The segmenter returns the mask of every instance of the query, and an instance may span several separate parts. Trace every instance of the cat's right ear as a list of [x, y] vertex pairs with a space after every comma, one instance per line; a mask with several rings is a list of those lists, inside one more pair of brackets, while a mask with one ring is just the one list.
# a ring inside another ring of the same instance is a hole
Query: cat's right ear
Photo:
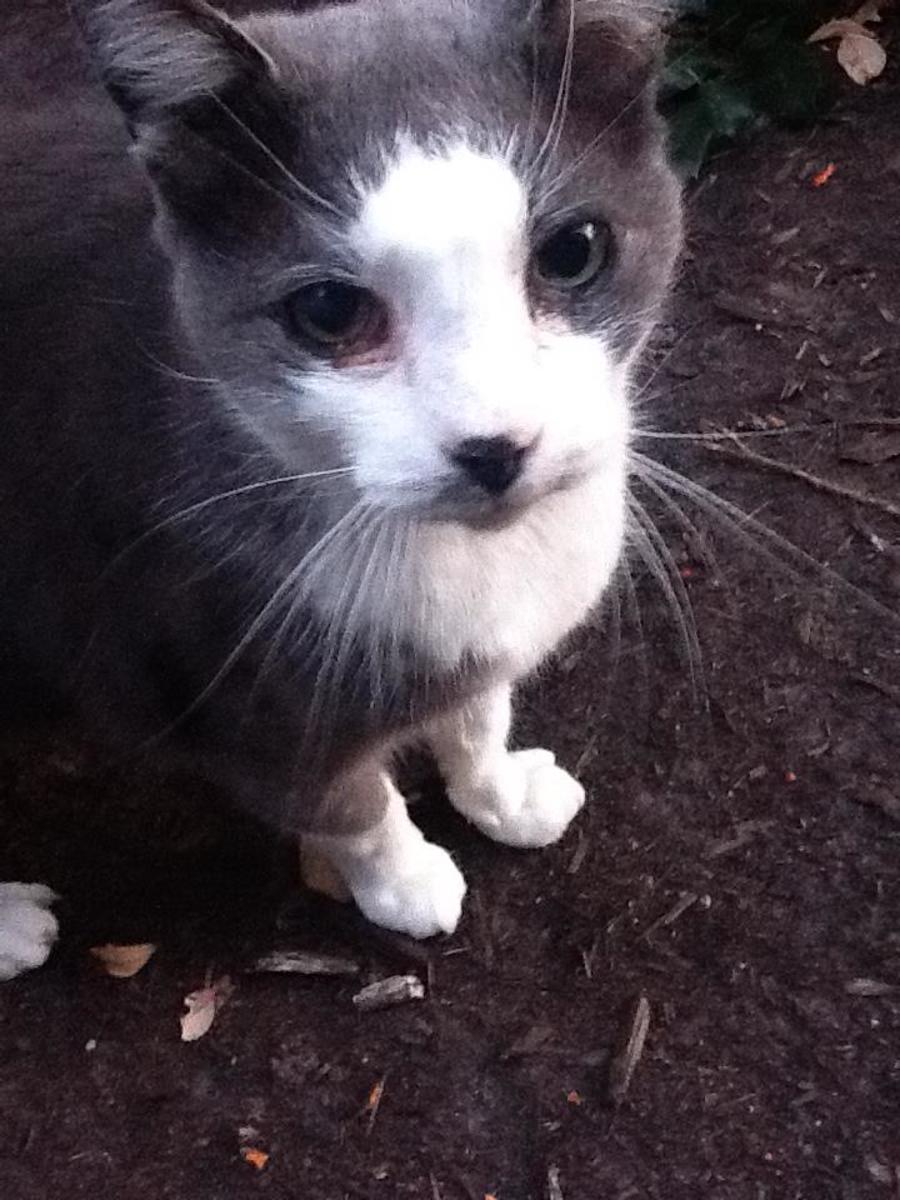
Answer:
[[73, 13], [103, 80], [133, 130], [171, 115], [189, 104], [222, 95], [242, 85], [274, 81], [275, 69], [269, 57], [229, 19], [202, 0], [70, 0]]

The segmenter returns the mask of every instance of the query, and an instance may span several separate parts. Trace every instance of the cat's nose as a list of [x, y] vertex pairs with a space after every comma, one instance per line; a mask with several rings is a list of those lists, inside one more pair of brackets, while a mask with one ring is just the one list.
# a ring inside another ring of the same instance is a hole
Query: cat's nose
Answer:
[[535, 442], [523, 445], [506, 436], [469, 438], [459, 443], [450, 454], [451, 460], [469, 479], [493, 496], [497, 496], [508, 490], [522, 472], [527, 458]]

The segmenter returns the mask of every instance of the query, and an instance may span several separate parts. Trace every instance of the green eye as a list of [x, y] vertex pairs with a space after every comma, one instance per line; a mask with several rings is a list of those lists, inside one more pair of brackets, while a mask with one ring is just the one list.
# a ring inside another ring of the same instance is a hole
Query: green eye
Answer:
[[535, 271], [542, 280], [569, 289], [576, 288], [594, 279], [610, 261], [612, 246], [612, 235], [608, 226], [601, 222], [587, 221], [561, 228], [544, 241], [536, 250], [533, 261]]
[[369, 291], [342, 281], [323, 280], [308, 285], [291, 294], [284, 303], [289, 326], [294, 336], [322, 352], [331, 354], [340, 351], [370, 350], [386, 340], [388, 323], [386, 310], [380, 300]]

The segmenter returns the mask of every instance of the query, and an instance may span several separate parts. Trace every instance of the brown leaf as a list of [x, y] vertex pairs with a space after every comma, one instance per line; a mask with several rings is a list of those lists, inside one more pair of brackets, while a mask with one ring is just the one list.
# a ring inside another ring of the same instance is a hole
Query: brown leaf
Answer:
[[837, 53], [838, 61], [850, 78], [858, 84], [865, 85], [884, 71], [887, 59], [885, 50], [861, 21], [877, 19], [877, 8], [873, 16], [869, 6], [864, 6], [857, 15], [858, 19], [839, 19], [828, 21], [817, 29], [807, 40], [812, 43], [840, 38]]
[[885, 69], [887, 58], [884, 48], [870, 34], [864, 33], [860, 35], [849, 35], [841, 40], [837, 54], [838, 61], [852, 80], [858, 84], [863, 85], [878, 77]]
[[89, 953], [99, 961], [106, 974], [116, 978], [130, 978], [137, 974], [146, 964], [155, 952], [156, 946], [152, 944], [144, 944], [124, 945], [106, 944], [89, 949]]
[[808, 39], [809, 43], [814, 43], [827, 40], [840, 39], [849, 36], [858, 36], [873, 37], [858, 20], [849, 18], [841, 18], [827, 21], [813, 32]]
[[880, 12], [881, 7], [885, 4], [885, 0], [866, 0], [856, 12], [852, 16], [852, 20], [863, 24], [873, 22], [881, 22], [882, 18]]
[[188, 994], [183, 1001], [188, 1011], [180, 1017], [181, 1027], [181, 1039], [186, 1042], [191, 1042], [202, 1038], [210, 1029], [218, 1012], [227, 1002], [235, 989], [228, 977], [223, 977], [208, 986]]

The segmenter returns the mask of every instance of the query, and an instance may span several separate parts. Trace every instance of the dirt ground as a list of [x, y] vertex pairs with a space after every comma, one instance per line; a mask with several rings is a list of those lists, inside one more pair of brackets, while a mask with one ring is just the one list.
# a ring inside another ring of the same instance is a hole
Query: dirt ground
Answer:
[[[692, 678], [668, 604], [649, 571], [633, 562], [640, 623], [625, 587], [618, 639], [611, 619], [570, 644], [523, 699], [520, 739], [553, 746], [586, 783], [592, 800], [563, 844], [541, 853], [517, 853], [485, 842], [450, 813], [426, 778], [415, 811], [430, 833], [452, 848], [472, 887], [457, 935], [424, 947], [368, 929], [344, 907], [297, 891], [292, 850], [222, 810], [189, 781], [96, 782], [82, 748], [30, 738], [4, 748], [0, 781], [0, 878], [43, 879], [61, 891], [65, 943], [47, 968], [0, 989], [0, 1192], [6, 1200], [245, 1200], [380, 1200], [651, 1200], [889, 1200], [900, 1196], [900, 628], [829, 579], [792, 581], [695, 505], [687, 532], [657, 495], [643, 493], [669, 544], [698, 626], [709, 706]], [[648, 440], [640, 447], [751, 512], [896, 612], [900, 603], [900, 76], [896, 68], [884, 82], [848, 93], [833, 120], [811, 132], [774, 132], [720, 158], [690, 198], [690, 241], [677, 296], [651, 355], [641, 421], [657, 431], [756, 430], [742, 445], [852, 492], [884, 498], [881, 508], [743, 458], [735, 443]], [[339, 954], [358, 964], [360, 979], [249, 975], [247, 961], [273, 946]], [[227, 973], [236, 988], [207, 1036], [189, 1045], [179, 1039], [183, 996]], [[650, 1003], [650, 1034], [623, 1101], [610, 1104], [610, 1069], [638, 995]], [[364, 1015], [351, 1002], [362, 982], [409, 970], [429, 983], [426, 1000]], [[103, 941], [160, 941], [158, 954], [137, 978], [119, 982], [97, 973], [85, 947]], [[261, 1169], [241, 1156], [250, 1147], [271, 1156]], [[831, 161], [837, 170], [823, 187], [810, 180]]]

